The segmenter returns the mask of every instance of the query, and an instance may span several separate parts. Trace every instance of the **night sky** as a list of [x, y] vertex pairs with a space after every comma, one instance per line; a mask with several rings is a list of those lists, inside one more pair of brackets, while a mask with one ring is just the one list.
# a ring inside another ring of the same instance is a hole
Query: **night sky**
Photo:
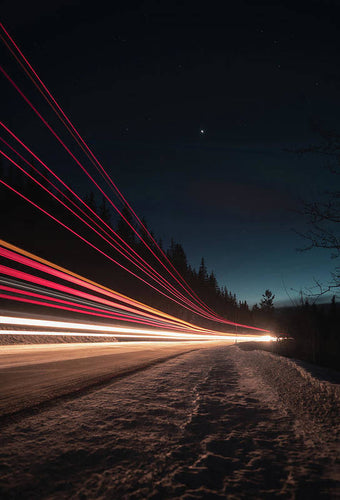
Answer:
[[[139, 215], [144, 216], [156, 235], [168, 245], [171, 236], [183, 245], [190, 263], [197, 267], [203, 255], [209, 270], [214, 270], [219, 282], [251, 305], [259, 301], [265, 289], [269, 287], [281, 304], [297, 296], [299, 290], [312, 285], [314, 278], [326, 283], [334, 264], [326, 250], [296, 251], [306, 243], [295, 232], [305, 230], [304, 218], [298, 213], [302, 199], [315, 200], [335, 182], [325, 166], [325, 158], [319, 154], [297, 155], [294, 150], [322, 142], [317, 129], [339, 130], [340, 102], [340, 4], [335, 1], [245, 1], [213, 3], [187, 2], [112, 2], [46, 1], [24, 2], [5, 0], [2, 4], [2, 21], [93, 149]], [[85, 192], [88, 186], [71, 160], [65, 161], [57, 146], [5, 79], [1, 78], [1, 117], [52, 166], [65, 173]], [[0, 54], [5, 66], [35, 103], [43, 103], [1, 45]]]

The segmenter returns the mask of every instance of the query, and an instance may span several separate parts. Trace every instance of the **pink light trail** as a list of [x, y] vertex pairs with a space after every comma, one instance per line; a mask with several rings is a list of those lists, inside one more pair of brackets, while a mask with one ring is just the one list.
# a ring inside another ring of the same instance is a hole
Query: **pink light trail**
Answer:
[[[103, 190], [93, 177], [27, 97], [4, 69], [0, 67], [2, 73], [48, 129], [65, 150], [117, 212], [165, 270], [188, 295], [191, 299], [184, 296], [182, 292], [166, 279], [121, 238], [87, 205], [50, 169], [2, 123], [3, 128], [13, 137], [43, 165], [50, 172], [88, 209], [104, 224], [113, 232], [114, 236], [120, 238], [121, 243], [117, 241], [88, 214], [34, 167], [10, 145], [1, 139], [24, 162], [29, 165], [51, 185], [88, 218], [91, 224], [86, 221], [70, 207], [39, 182], [22, 167], [2, 151], [0, 153], [5, 157], [74, 215], [140, 270], [175, 297], [173, 298], [118, 262], [109, 255], [44, 209], [4, 181], [0, 181], [6, 187], [86, 243], [114, 263], [164, 296], [198, 315], [217, 322], [259, 331], [267, 332], [267, 330], [237, 323], [226, 320], [215, 313], [202, 301], [181, 276], [127, 201], [106, 171], [52, 95], [1, 23], [0, 26], [8, 40], [0, 33], [1, 38], [34, 84], [42, 94], [75, 140], [110, 187], [126, 205], [132, 214], [161, 253], [162, 260], [153, 250]], [[0, 272], [21, 279], [25, 279], [30, 276], [30, 281], [39, 285], [53, 287], [50, 282], [4, 266], [0, 266]], [[108, 301], [104, 302], [92, 295], [78, 291], [78, 296], [91, 300], [117, 306], [118, 305]], [[72, 290], [76, 296], [75, 290], [65, 286], [54, 283], [54, 288], [61, 291]], [[107, 237], [90, 225], [94, 223]], [[175, 274], [164, 264], [163, 259], [171, 266]], [[16, 291], [17, 294], [27, 295], [29, 293]], [[17, 297], [12, 300], [18, 300], [23, 298]], [[5, 299], [6, 293], [0, 296]], [[124, 305], [125, 310], [128, 311], [128, 307]], [[49, 298], [50, 301], [57, 300]], [[58, 299], [61, 305], [62, 300]], [[24, 62], [20, 61], [20, 56]], [[1, 287], [5, 291], [5, 287]], [[92, 314], [89, 310], [88, 314]]]

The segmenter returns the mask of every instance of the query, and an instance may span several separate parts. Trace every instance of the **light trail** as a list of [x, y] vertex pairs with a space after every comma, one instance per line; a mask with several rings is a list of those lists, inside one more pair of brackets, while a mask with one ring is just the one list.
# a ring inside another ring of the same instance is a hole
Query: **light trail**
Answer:
[[[71, 301], [40, 294], [30, 291], [18, 289], [11, 287], [0, 285], [0, 290], [2, 290], [26, 296], [25, 298], [14, 296], [16, 295], [0, 294], [0, 298], [8, 299], [16, 301], [27, 302], [34, 304], [50, 307], [56, 307], [56, 308], [89, 314], [106, 318], [121, 319], [126, 321], [137, 322], [143, 324], [148, 324], [154, 326], [161, 326], [165, 323], [160, 320], [149, 320], [135, 314], [123, 315], [119, 309], [116, 310], [107, 308], [107, 311], [100, 307], [95, 307], [79, 302], [81, 301], [76, 302], [74, 299]], [[59, 304], [57, 307], [55, 303]], [[73, 306], [71, 307], [64, 307], [66, 306]]]
[[[176, 324], [180, 323], [182, 325], [191, 327], [192, 325], [185, 321], [158, 310], [106, 287], [77, 274], [69, 270], [55, 264], [49, 261], [26, 251], [5, 241], [0, 239], [0, 254], [5, 257], [53, 276], [95, 292], [109, 297], [124, 303], [135, 307], [138, 312], [141, 309], [153, 315], [159, 316]], [[1, 247], [8, 249], [9, 253], [3, 253]], [[18, 260], [18, 255], [25, 257], [25, 260]], [[42, 266], [37, 265], [42, 263]]]
[[[26, 273], [22, 271], [11, 268], [7, 266], [0, 265], [0, 273], [25, 281], [43, 286], [55, 290], [57, 290], [90, 300], [122, 309], [122, 310], [135, 313], [136, 312], [147, 317], [152, 317], [150, 314], [141, 312], [131, 308], [84, 292], [53, 282], [49, 280]], [[13, 259], [17, 262], [26, 264], [49, 273], [50, 274], [55, 274], [40, 264], [34, 265], [29, 259], [22, 257], [13, 257], [14, 254], [8, 250], [0, 248], [0, 255]], [[6, 296], [2, 295], [3, 298], [9, 298]], [[17, 298], [12, 300], [22, 300]], [[30, 303], [38, 303], [34, 302], [30, 301]], [[47, 305], [46, 301], [43, 305]], [[22, 291], [17, 293], [23, 293]], [[31, 295], [35, 295], [33, 292]], [[61, 276], [59, 272], [59, 276]]]
[[[2, 139], [5, 144], [38, 174], [51, 185], [78, 210], [90, 220], [91, 224], [49, 190], [34, 177], [2, 151], [0, 153], [5, 157], [56, 200], [91, 229], [115, 250], [173, 296], [170, 296], [123, 265], [77, 232], [4, 181], [0, 181], [6, 187], [96, 250], [121, 268], [164, 296], [192, 312], [212, 321], [268, 333], [267, 330], [226, 320], [217, 314], [199, 298], [176, 269], [147, 228], [139, 218], [111, 178], [52, 95], [24, 55], [1, 23], [0, 27], [4, 35], [0, 33], [0, 37], [20, 65], [50, 105], [67, 129], [105, 181], [133, 215], [160, 253], [162, 258], [158, 257], [153, 248], [136, 229], [107, 195], [85, 167], [43, 116], [4, 69], [0, 67], [2, 73], [52, 134], [62, 147], [81, 169], [149, 251], [152, 255], [178, 285], [188, 294], [190, 298], [186, 297], [180, 290], [165, 278], [120, 237], [122, 243], [118, 242], [95, 220], [25, 159], [10, 145]], [[80, 303], [82, 310], [76, 310], [83, 313], [85, 308], [90, 315], [90, 309], [99, 311], [101, 308], [118, 306], [130, 314], [145, 315], [144, 323], [152, 323], [147, 319], [148, 315], [139, 311], [134, 311], [124, 306], [69, 288], [50, 282], [36, 281], [41, 279], [31, 275], [30, 281], [45, 286], [76, 295], [82, 298], [83, 303], [78, 298], [76, 304], [59, 297], [48, 296], [30, 291], [19, 291], [10, 287], [0, 287], [5, 291], [37, 298], [76, 306]], [[107, 224], [87, 205], [50, 169], [3, 124], [1, 124], [8, 132], [64, 185], [100, 222], [109, 228]], [[0, 272], [25, 280], [28, 276], [4, 266], [0, 266]], [[85, 304], [85, 300], [91, 300], [97, 303], [95, 307]], [[29, 303], [43, 303], [28, 298]], [[9, 298], [8, 294], [1, 294], [2, 298]], [[21, 297], [16, 297], [12, 300], [25, 300]], [[171, 271], [164, 261], [168, 263], [175, 273]], [[181, 326], [190, 330], [192, 326]], [[174, 324], [178, 325], [179, 320], [175, 319]], [[49, 307], [60, 307], [55, 304]], [[102, 232], [111, 240], [106, 239]], [[116, 233], [110, 228], [116, 238]], [[106, 317], [103, 313], [97, 315]], [[100, 230], [94, 229], [93, 224]], [[117, 315], [113, 310], [111, 314]]]
[[[4, 299], [47, 307], [54, 309], [58, 309], [66, 311], [74, 312], [108, 319], [112, 319], [152, 326], [157, 327], [166, 325], [169, 329], [175, 329], [185, 331], [191, 331], [193, 328], [188, 328], [180, 327], [180, 325], [174, 326], [170, 322], [166, 322], [159, 319], [146, 319], [135, 314], [122, 314], [122, 312], [118, 310], [116, 311], [106, 312], [101, 309], [102, 308], [87, 306], [70, 301], [53, 298], [40, 294], [38, 294], [0, 285], [0, 290], [5, 290], [22, 295], [26, 295], [26, 297], [11, 295], [3, 293], [0, 293], [0, 298]], [[194, 329], [199, 331], [199, 326]]]
[[[143, 311], [143, 304], [129, 299], [130, 304], [137, 304], [138, 309], [114, 302], [40, 277], [0, 264], [0, 273], [12, 276], [17, 279], [32, 283], [68, 294], [89, 301], [93, 301], [99, 305], [110, 305], [119, 308], [125, 307], [130, 314], [94, 312], [87, 306], [79, 310], [79, 305], [74, 304], [70, 301], [55, 299], [60, 304], [52, 304], [53, 297], [38, 294], [34, 291], [18, 289], [4, 285], [0, 285], [0, 289], [20, 294], [29, 294], [43, 300], [35, 300], [31, 298], [21, 297], [0, 293], [0, 298], [55, 308], [99, 317], [117, 319], [145, 325], [149, 324], [157, 329], [134, 329], [117, 326], [112, 326], [93, 324], [57, 322], [27, 318], [0, 317], [0, 324], [12, 324], [39, 327], [78, 329], [98, 332], [98, 330], [123, 335], [148, 335], [162, 337], [189, 339], [195, 337], [195, 339], [230, 339], [231, 335], [212, 330], [202, 328], [177, 319], [159, 311], [152, 309], [154, 316]], [[16, 247], [0, 240], [5, 248], [0, 246], [0, 255], [43, 272], [56, 275], [56, 277], [71, 281], [86, 288], [91, 287], [94, 291], [119, 296], [109, 289], [103, 289], [94, 283], [83, 281], [79, 275], [73, 276], [62, 271], [48, 266], [49, 262], [43, 260]], [[244, 335], [243, 337], [249, 339], [267, 338], [263, 336], [256, 336]], [[141, 315], [149, 316], [138, 319], [131, 317], [131, 313]], [[29, 257], [38, 258], [38, 263]], [[162, 323], [166, 330], [159, 328]], [[64, 304], [72, 305], [77, 307], [69, 307]], [[15, 249], [21, 252], [16, 254]], [[48, 303], [43, 299], [48, 298]], [[122, 295], [120, 299], [126, 299]], [[235, 338], [241, 338], [238, 334]], [[151, 309], [146, 306], [147, 310]], [[64, 305], [60, 305], [63, 301]]]
[[[93, 302], [89, 300], [81, 299], [73, 296], [69, 294], [57, 292], [40, 286], [22, 283], [18, 280], [7, 278], [9, 279], [0, 278], [0, 289], [19, 294], [26, 294], [32, 296], [43, 298], [53, 301], [56, 300], [60, 300], [60, 302], [69, 301], [71, 300], [73, 304], [80, 304], [80, 305], [98, 310], [117, 313], [121, 312], [121, 309], [104, 305], [100, 303]], [[143, 318], [144, 314], [136, 312], [130, 312], [129, 316], [137, 318]], [[162, 324], [162, 320], [150, 315], [152, 317], [155, 324]]]
[[[178, 279], [171, 273], [153, 251], [145, 242], [134, 228], [95, 181], [82, 164], [77, 159], [61, 139], [24, 94], [1, 66], [0, 70], [10, 82], [23, 98], [26, 102], [42, 121], [45, 125], [69, 154], [76, 162], [100, 191], [131, 228], [141, 241], [144, 243], [154, 256], [178, 283], [179, 283]], [[219, 317], [214, 313], [206, 312], [204, 309], [210, 309], [203, 303], [203, 309], [190, 301], [183, 296], [183, 300], [191, 306], [183, 306], [192, 311], [192, 307], [194, 308], [196, 313], [209, 319], [221, 322], [222, 323], [231, 324], [233, 323]], [[70, 230], [76, 235], [99, 251], [108, 258], [106, 253], [101, 251], [87, 240], [71, 229], [60, 221], [55, 218], [52, 218], [64, 227]], [[30, 200], [17, 191], [12, 188], [7, 184], [3, 183], [5, 185], [35, 206], [41, 210], [47, 215], [52, 216], [45, 210], [43, 210]], [[158, 291], [158, 289], [151, 285], [140, 277], [123, 266], [111, 258], [111, 260], [150, 286]], [[168, 298], [178, 303], [177, 301], [163, 293]], [[48, 190], [39, 183], [39, 182], [35, 180], [43, 189]], [[60, 201], [55, 195], [48, 191], [52, 196]], [[241, 325], [247, 328], [249, 328], [247, 325]]]
[[[151, 284], [146, 281], [119, 263], [114, 259], [106, 253], [101, 250], [85, 238], [71, 228], [55, 217], [50, 213], [44, 209], [14, 188], [7, 183], [0, 179], [0, 183], [5, 186], [35, 207], [63, 227], [78, 237], [83, 241], [99, 252], [103, 255], [126, 271], [142, 281], [149, 286], [157, 291], [160, 291]], [[237, 323], [226, 320], [219, 320], [192, 310], [192, 309], [187, 306], [178, 303], [178, 301], [170, 297], [163, 292], [159, 292], [165, 296], [171, 300], [188, 309], [195, 313], [207, 318], [227, 324], [255, 330], [264, 331], [268, 331], [263, 329], [247, 325]]]
[[[0, 183], [5, 186], [23, 199], [46, 215], [63, 227], [79, 238], [104, 256], [127, 272], [143, 282], [150, 287], [159, 292], [159, 291], [156, 287], [149, 283], [121, 264], [114, 259], [106, 253], [97, 247], [95, 245], [58, 219], [49, 212], [41, 207], [33, 201], [11, 186], [7, 183], [0, 179]], [[189, 307], [179, 303], [175, 299], [170, 297], [163, 292], [160, 293], [171, 300], [188, 309], [191, 310]], [[246, 326], [246, 328], [254, 329], [258, 329], [250, 326]], [[222, 321], [226, 323], [231, 324], [233, 322]], [[197, 311], [192, 311], [202, 316], [204, 315], [196, 312]]]
[[[184, 279], [180, 275], [176, 269], [176, 272], [180, 277], [182, 281], [186, 284], [186, 288], [166, 266], [163, 261], [159, 258], [134, 227], [130, 223], [123, 214], [101, 188], [94, 179], [61, 139], [58, 135], [25, 95], [2, 67], [0, 65], [0, 70], [17, 91], [49, 130], [77, 164], [94, 184], [115, 210], [129, 226], [134, 233], [163, 267], [187, 293], [194, 298], [194, 300], [200, 304], [200, 308], [213, 315], [214, 319], [218, 321], [224, 322], [223, 318], [219, 318], [191, 289], [186, 283]], [[145, 226], [140, 220], [125, 199], [125, 201], [136, 218], [164, 257], [171, 265], [175, 269], [163, 250], [161, 250], [158, 244]], [[100, 165], [105, 174], [109, 177], [101, 165]], [[112, 184], [114, 182], [109, 178]], [[121, 197], [123, 195], [119, 192]], [[2, 25], [0, 26], [4, 29]]]
[[[131, 247], [126, 244], [130, 250], [122, 250], [122, 245], [116, 241], [87, 214], [82, 209], [57, 187], [46, 177], [42, 174], [30, 163], [26, 160], [0, 137], [0, 139], [34, 170], [36, 171], [50, 184], [70, 202], [95, 224], [102, 231], [113, 241], [110, 241], [92, 226], [71, 208], [38, 181], [28, 172], [24, 169], [16, 162], [1, 150], [0, 153], [41, 188], [68, 210], [76, 217], [99, 236], [115, 250], [117, 251], [138, 268], [162, 287], [179, 299], [184, 301], [190, 308], [190, 310], [199, 314], [196, 310], [196, 306], [190, 302], [187, 298], [177, 291], [175, 287], [170, 283], [134, 251]], [[135, 256], [131, 254], [131, 251], [136, 254], [140, 262], [140, 265]], [[166, 294], [165, 296], [171, 300], [174, 300]], [[118, 235], [112, 230], [112, 231], [116, 237]], [[150, 269], [146, 269], [146, 264]], [[156, 288], [161, 294], [162, 292]]]
[[[47, 335], [92, 336], [104, 337], [110, 334], [114, 337], [130, 337], [137, 338], [144, 335], [146, 337], [158, 337], [164, 339], [201, 340], [228, 340], [247, 341], [254, 340], [269, 341], [275, 339], [270, 336], [264, 336], [225, 334], [222, 335], [218, 332], [211, 331], [210, 335], [194, 334], [187, 334], [180, 332], [175, 332], [164, 330], [139, 329], [105, 325], [64, 322], [18, 317], [0, 316], [0, 325], [19, 325], [23, 326], [41, 328], [41, 327], [56, 328], [61, 329], [58, 331], [52, 331], [16, 330], [0, 330], [0, 334], [11, 335], [15, 332], [26, 335]], [[62, 329], [69, 330], [82, 330], [82, 333], [76, 332], [63, 332]]]
[[[177, 270], [153, 236], [137, 215], [97, 158], [87, 144], [51, 93], [13, 39], [3, 25], [0, 22], [0, 28], [4, 31], [5, 37], [0, 33], [1, 38], [14, 57], [30, 79], [54, 111], [94, 166], [101, 174], [104, 179], [114, 192], [128, 208], [139, 224], [144, 230], [150, 239], [159, 251], [162, 256], [175, 272], [185, 286], [179, 282], [179, 284], [207, 310], [211, 313], [215, 314], [210, 307], [205, 304], [192, 289]], [[147, 246], [143, 239], [136, 233], [143, 243]], [[133, 230], [135, 229], [126, 221]]]
[[[9, 284], [15, 286], [0, 285], [0, 290], [12, 293], [0, 293], [0, 298], [57, 309], [99, 317], [125, 321], [158, 327], [165, 327], [170, 330], [176, 330], [188, 334], [198, 333], [203, 335], [210, 334], [216, 335], [221, 333], [199, 327], [147, 306], [141, 303], [128, 298], [68, 271], [8, 243], [0, 239], [0, 256], [29, 267], [88, 289], [111, 298], [119, 299], [119, 302], [114, 301], [54, 282], [8, 266], [0, 265], [0, 273], [13, 277]], [[33, 282], [38, 288], [38, 292], [47, 288], [51, 291], [52, 297], [42, 293], [37, 293], [35, 288], [32, 292], [29, 288]], [[23, 287], [15, 288], [18, 280], [26, 282]], [[100, 306], [110, 307], [111, 311], [103, 311]], [[53, 296], [56, 291], [61, 292], [58, 297]], [[75, 303], [74, 298], [86, 302]], [[66, 299], [59, 297], [64, 294], [66, 294]], [[121, 304], [120, 302], [128, 303], [128, 305]]]
[[[65, 183], [35, 155], [34, 156], [44, 168], [47, 168], [50, 173], [54, 175], [70, 193], [70, 194], [78, 199], [113, 235], [109, 234], [107, 230], [101, 227], [99, 223], [95, 220], [60, 189], [47, 177], [38, 170], [17, 151], [0, 136], [0, 140], [35, 172], [39, 175], [61, 195], [87, 218], [101, 231], [112, 241], [110, 241], [95, 229], [89, 223], [85, 221], [59, 198], [44, 186], [21, 166], [1, 150], [0, 153], [15, 166], [21, 170], [26, 175], [79, 219], [111, 246], [132, 263], [158, 283], [181, 300], [187, 300], [179, 291], [129, 245], [94, 211]], [[0, 125], [22, 146], [33, 154], [29, 148], [7, 127], [0, 121]]]
[[[150, 283], [121, 264], [117, 261], [110, 258], [107, 254], [91, 243], [69, 227], [54, 217], [48, 212], [38, 205], [7, 184], [2, 181], [1, 182], [14, 192], [39, 209], [54, 220], [58, 222], [74, 234], [98, 251], [111, 260], [120, 267], [131, 274], [138, 279], [154, 289], [166, 297], [179, 305], [186, 308], [192, 312], [208, 319], [224, 323], [227, 321], [219, 319], [216, 315], [212, 315], [207, 313], [185, 297], [177, 290], [156, 271], [150, 266], [153, 271], [161, 277], [161, 278], [166, 284], [160, 282], [157, 277], [151, 276], [149, 272], [143, 269], [123, 253], [125, 258], [132, 262], [140, 269], [148, 274], [153, 279], [180, 300], [184, 302], [184, 304], [166, 294]], [[0, 153], [13, 164], [21, 170], [44, 190], [84, 223], [108, 243], [121, 253], [122, 252], [77, 214], [54, 194], [33, 177], [2, 151], [0, 149]], [[7, 129], [0, 121], [0, 125]], [[130, 247], [129, 247], [132, 251], [134, 250]]]
[[[9, 157], [2, 151], [0, 149], [0, 153], [14, 165], [17, 167], [40, 187], [57, 201], [60, 203], [82, 222], [95, 232], [98, 236], [102, 237], [105, 241], [126, 258], [135, 265], [141, 270], [145, 272], [141, 267], [132, 260], [117, 247], [114, 245], [102, 235], [87, 222], [75, 212], [54, 194], [50, 191], [38, 181], [31, 176], [28, 172], [23, 169], [13, 160]], [[153, 277], [150, 273], [146, 273], [149, 276], [162, 286], [164, 286], [158, 279]], [[169, 288], [170, 293], [174, 293], [170, 290]], [[165, 286], [166, 290], [168, 288]], [[168, 295], [167, 297], [171, 299]], [[137, 278], [141, 279], [140, 277]]]
[[[151, 253], [157, 260], [169, 273], [183, 288], [183, 286], [175, 276], [169, 270], [148, 244], [144, 240], [133, 226], [129, 222], [124, 215], [107, 195], [83, 165], [70, 150], [59, 136], [27, 97], [4, 69], [0, 65], [0, 70], [3, 74], [40, 119], [57, 140], [82, 170], [111, 205], [114, 209], [128, 225], [135, 234], [143, 243]], [[218, 319], [217, 315], [214, 313], [211, 319], [214, 319], [218, 321], [224, 322], [223, 319]], [[188, 303], [191, 301], [184, 297], [184, 300]], [[203, 308], [207, 310], [207, 306], [204, 303]]]
[[[40, 285], [56, 290], [104, 304], [115, 307], [119, 307], [124, 310], [140, 314], [144, 314], [147, 318], [151, 315], [147, 312], [141, 313], [141, 311], [110, 301], [98, 297], [45, 279], [6, 266], [0, 265], [0, 272], [9, 276]], [[32, 259], [25, 255], [19, 254], [8, 248], [10, 245], [3, 242], [7, 248], [0, 248], [0, 255], [14, 261], [55, 276], [89, 289], [89, 285], [82, 280], [60, 271], [53, 269], [45, 264], [34, 261], [35, 256], [31, 255]], [[192, 324], [182, 322], [182, 328], [188, 326], [192, 328]], [[256, 330], [268, 332], [267, 330], [256, 328], [258, 327], [247, 327]], [[179, 320], [175, 318], [171, 318], [178, 325]], [[97, 286], [94, 290], [104, 293]], [[159, 311], [156, 313], [164, 317], [164, 314]], [[139, 302], [137, 308], [144, 308]], [[166, 315], [166, 320], [169, 324], [169, 316]], [[237, 323], [230, 323], [239, 326], [244, 326]], [[130, 304], [135, 304], [130, 298]], [[90, 285], [92, 289], [94, 287]]]
[[1, 330], [0, 335], [13, 335], [36, 336], [61, 336], [65, 337], [69, 336], [76, 337], [99, 337], [126, 338], [144, 339], [152, 341], [156, 340], [161, 341], [175, 340], [180, 341], [199, 341], [203, 342], [228, 341], [246, 342], [253, 341], [260, 341], [267, 342], [276, 340], [276, 338], [268, 336], [253, 336], [249, 338], [246, 336], [237, 336], [233, 335], [227, 336], [217, 335], [212, 338], [208, 338], [201, 335], [194, 335], [194, 334], [181, 337], [175, 337], [172, 335], [166, 336], [168, 335], [148, 334], [120, 334], [118, 333], [114, 334], [79, 332], [74, 332], [70, 333], [61, 331], [45, 330], [47, 331], [11, 330]]

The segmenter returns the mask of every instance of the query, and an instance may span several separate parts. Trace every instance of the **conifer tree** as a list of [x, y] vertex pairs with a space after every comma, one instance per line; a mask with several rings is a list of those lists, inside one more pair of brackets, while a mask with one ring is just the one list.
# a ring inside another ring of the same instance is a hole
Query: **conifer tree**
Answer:
[[260, 305], [261, 311], [266, 313], [270, 313], [274, 311], [274, 307], [273, 302], [275, 297], [270, 290], [267, 289], [263, 295], [262, 296], [262, 300], [261, 298]]

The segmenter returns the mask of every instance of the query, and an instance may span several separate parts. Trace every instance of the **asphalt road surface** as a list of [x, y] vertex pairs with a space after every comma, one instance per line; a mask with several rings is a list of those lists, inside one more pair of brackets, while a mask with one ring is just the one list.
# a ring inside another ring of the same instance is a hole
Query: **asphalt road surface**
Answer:
[[0, 346], [0, 417], [8, 416], [44, 403], [59, 397], [74, 393], [149, 366], [178, 355], [191, 351], [219, 344], [215, 342], [115, 342], [113, 343], [22, 345]]

